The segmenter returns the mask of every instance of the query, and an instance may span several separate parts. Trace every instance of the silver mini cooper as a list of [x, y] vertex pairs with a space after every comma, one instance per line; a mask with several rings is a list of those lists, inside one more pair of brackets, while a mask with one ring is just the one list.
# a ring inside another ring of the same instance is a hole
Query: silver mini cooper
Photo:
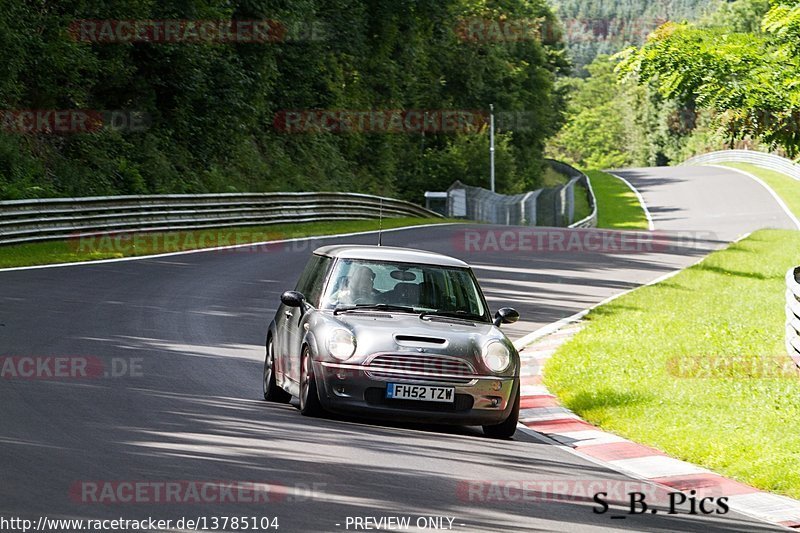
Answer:
[[516, 431], [520, 400], [520, 361], [518, 352], [499, 328], [500, 323], [514, 323], [520, 316], [512, 308], [501, 308], [492, 319], [486, 301], [471, 269], [463, 261], [431, 252], [400, 248], [353, 245], [334, 245], [317, 249], [308, 262], [294, 291], [286, 291], [267, 333], [263, 383], [265, 400], [288, 403], [292, 396], [298, 397], [302, 415], [317, 416], [326, 412], [359, 414], [406, 421], [482, 425], [486, 435], [509, 439]]

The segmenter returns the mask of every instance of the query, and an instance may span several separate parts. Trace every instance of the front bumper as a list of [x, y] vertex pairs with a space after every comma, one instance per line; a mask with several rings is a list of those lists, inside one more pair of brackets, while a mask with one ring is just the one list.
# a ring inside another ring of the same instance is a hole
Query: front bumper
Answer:
[[[355, 414], [412, 422], [424, 422], [465, 425], [490, 425], [500, 423], [509, 416], [519, 383], [519, 377], [471, 376], [467, 383], [456, 383], [445, 381], [436, 381], [436, 377], [402, 376], [386, 376], [376, 377], [361, 366], [314, 361], [314, 369], [320, 401], [326, 409], [336, 413]], [[389, 382], [450, 387], [454, 387], [455, 399], [454, 403], [446, 403], [390, 399], [386, 399], [386, 389]]]

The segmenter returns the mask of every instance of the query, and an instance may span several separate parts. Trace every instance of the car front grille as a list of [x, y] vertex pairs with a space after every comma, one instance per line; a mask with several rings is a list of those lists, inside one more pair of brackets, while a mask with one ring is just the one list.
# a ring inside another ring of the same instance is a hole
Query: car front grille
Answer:
[[475, 379], [476, 373], [473, 367], [467, 362], [456, 357], [434, 354], [397, 353], [395, 354], [378, 354], [367, 362], [367, 374], [374, 379], [385, 380], [404, 379], [402, 380], [433, 382], [455, 384], [467, 384]]
[[427, 411], [438, 412], [461, 412], [468, 411], [473, 408], [474, 400], [472, 396], [465, 394], [455, 394], [454, 403], [432, 402], [418, 401], [412, 400], [386, 399], [386, 388], [370, 387], [365, 390], [364, 398], [366, 402], [371, 405], [385, 407], [390, 407], [405, 410]]

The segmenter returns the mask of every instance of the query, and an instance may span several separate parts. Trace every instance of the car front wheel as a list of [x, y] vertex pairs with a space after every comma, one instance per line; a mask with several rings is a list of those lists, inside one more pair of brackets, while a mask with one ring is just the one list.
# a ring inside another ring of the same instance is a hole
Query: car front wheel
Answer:
[[316, 381], [313, 371], [313, 366], [309, 350], [306, 346], [302, 351], [301, 362], [300, 389], [300, 411], [304, 416], [319, 417], [324, 414], [324, 410], [319, 399]]
[[265, 400], [280, 403], [288, 403], [291, 399], [291, 395], [279, 387], [276, 382], [274, 366], [275, 366], [274, 349], [274, 344], [271, 337], [267, 340], [265, 360], [263, 372], [263, 392]]
[[520, 400], [520, 392], [518, 386], [513, 406], [510, 414], [504, 421], [496, 425], [486, 425], [482, 426], [485, 435], [492, 438], [503, 439], [508, 439], [512, 437], [516, 431], [519, 418]]

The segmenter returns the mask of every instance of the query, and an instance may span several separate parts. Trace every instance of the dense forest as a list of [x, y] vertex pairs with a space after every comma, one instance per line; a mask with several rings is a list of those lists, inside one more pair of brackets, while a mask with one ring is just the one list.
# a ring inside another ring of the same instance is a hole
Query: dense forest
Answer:
[[599, 55], [607, 55], [615, 53], [629, 46], [643, 44], [648, 34], [667, 21], [695, 20], [714, 3], [706, 0], [551, 0], [563, 29], [563, 37], [570, 57], [576, 68], [576, 74], [585, 77], [588, 73], [585, 67]]
[[547, 151], [552, 156], [581, 166], [594, 168], [675, 164], [695, 154], [724, 148], [745, 147], [769, 149], [793, 156], [800, 150], [799, 102], [797, 81], [800, 74], [800, 31], [800, 2], [787, 0], [736, 0], [715, 3], [694, 21], [670, 21], [657, 28], [641, 46], [630, 47], [614, 55], [600, 55], [587, 66], [588, 78], [563, 78], [559, 83], [568, 97], [567, 124], [549, 142]]
[[761, 147], [794, 156], [800, 151], [798, 76], [800, 8], [793, 0], [674, 0], [669, 2], [552, 0], [552, 7], [544, 0], [237, 0], [115, 0], [8, 0], [0, 8], [0, 199], [116, 194], [331, 190], [379, 193], [420, 202], [424, 190], [444, 190], [455, 180], [484, 187], [488, 180], [488, 108], [494, 103], [497, 120], [497, 183], [499, 192], [514, 193], [537, 188], [547, 179], [542, 158], [548, 156], [588, 168], [671, 164], [700, 152], [736, 146]]
[[[488, 138], [484, 118], [491, 103], [498, 113], [497, 178], [500, 192], [517, 192], [535, 187], [542, 180], [544, 143], [562, 125], [565, 103], [555, 78], [567, 72], [568, 63], [557, 39], [544, 40], [506, 31], [502, 21], [527, 20], [558, 26], [545, 0], [295, 0], [199, 0], [5, 0], [0, 9], [0, 198], [180, 192], [217, 192], [291, 190], [334, 190], [372, 192], [420, 201], [423, 190], [443, 190], [455, 180], [486, 185], [488, 170]], [[455, 112], [468, 118], [439, 118], [418, 128], [360, 127], [327, 128], [328, 112], [344, 123], [365, 113], [378, 113], [380, 121], [411, 121], [413, 115]], [[194, 27], [193, 21], [205, 21], [212, 27]], [[484, 21], [482, 31], [469, 21]]]

